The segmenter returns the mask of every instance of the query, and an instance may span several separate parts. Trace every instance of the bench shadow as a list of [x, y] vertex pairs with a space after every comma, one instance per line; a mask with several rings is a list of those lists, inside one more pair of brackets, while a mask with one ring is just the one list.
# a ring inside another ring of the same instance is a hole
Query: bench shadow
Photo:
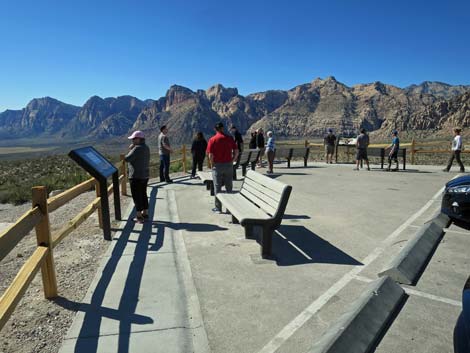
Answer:
[[311, 217], [307, 215], [298, 215], [284, 214], [282, 218], [285, 219], [311, 219]]
[[279, 232], [283, 237], [276, 233], [273, 237], [272, 252], [277, 265], [282, 266], [288, 266], [312, 263], [322, 263], [342, 265], [350, 265], [357, 266], [363, 264], [338, 248], [303, 226], [291, 225], [283, 225], [279, 228]]
[[[154, 244], [150, 242], [152, 234], [152, 223], [145, 222], [136, 242], [130, 239], [131, 234], [136, 232], [134, 228], [135, 224], [132, 220], [128, 220], [118, 237], [112, 239], [116, 242], [108, 260], [101, 271], [101, 276], [93, 292], [90, 303], [78, 303], [59, 297], [55, 303], [67, 309], [85, 313], [83, 319], [73, 351], [75, 353], [92, 353], [97, 352], [100, 337], [103, 333], [103, 318], [118, 322], [119, 327], [116, 347], [112, 350], [118, 353], [129, 353], [130, 341], [130, 336], [132, 325], [148, 325], [154, 323], [154, 318], [137, 314], [136, 312], [145, 264], [149, 250], [155, 251], [163, 247], [164, 229], [158, 227], [156, 240]], [[128, 243], [135, 243], [134, 254], [124, 256], [132, 259], [122, 292], [112, 294], [120, 296], [117, 309], [104, 306], [106, 292], [111, 290], [109, 287], [113, 277], [117, 272], [119, 263], [122, 259]], [[149, 216], [153, 217], [155, 210], [157, 188], [152, 188], [149, 199]]]
[[157, 221], [153, 223], [155, 227], [167, 227], [174, 230], [185, 230], [189, 232], [210, 232], [227, 230], [228, 228], [221, 227], [217, 225], [202, 223], [186, 223], [182, 222], [176, 223], [164, 221]]

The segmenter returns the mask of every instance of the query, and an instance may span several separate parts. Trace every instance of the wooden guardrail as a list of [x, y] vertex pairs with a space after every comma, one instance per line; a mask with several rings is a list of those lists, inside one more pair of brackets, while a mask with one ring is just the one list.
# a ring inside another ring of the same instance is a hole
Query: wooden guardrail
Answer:
[[[68, 235], [89, 217], [95, 211], [100, 209], [100, 197], [108, 197], [112, 192], [112, 184], [104, 194], [100, 192], [98, 183], [92, 178], [53, 197], [47, 198], [47, 189], [43, 186], [32, 187], [32, 209], [23, 214], [16, 222], [0, 234], [0, 261], [6, 257], [27, 234], [34, 228], [36, 233], [37, 247], [21, 268], [12, 282], [0, 298], [0, 331], [6, 323], [37, 273], [41, 268], [44, 293], [45, 298], [51, 298], [56, 297], [58, 293], [53, 253], [53, 249]], [[71, 220], [56, 232], [51, 233], [49, 213], [56, 210], [86, 191], [92, 190], [94, 186], [97, 191], [97, 197]], [[127, 194], [127, 186], [126, 165], [121, 155], [121, 161], [118, 166], [122, 195]], [[100, 218], [102, 213], [98, 212]]]
[[[400, 144], [400, 147], [406, 148], [411, 160], [411, 164], [416, 164], [416, 156], [419, 154], [450, 154], [451, 152], [450, 146], [451, 142], [449, 140], [431, 141], [419, 141], [413, 138], [410, 142], [405, 142]], [[317, 148], [322, 149], [324, 145], [321, 143], [309, 143], [307, 139], [304, 144], [313, 148]], [[387, 148], [391, 143], [383, 143], [381, 144], [370, 144], [368, 148]], [[348, 154], [354, 153], [355, 145], [341, 145], [348, 147], [351, 151], [346, 151], [347, 155]], [[291, 142], [282, 144], [292, 145], [296, 144], [300, 147], [302, 144], [301, 140], [297, 143]], [[465, 154], [469, 154], [470, 150], [464, 150], [460, 153]], [[441, 147], [445, 145], [449, 145], [449, 150]]]

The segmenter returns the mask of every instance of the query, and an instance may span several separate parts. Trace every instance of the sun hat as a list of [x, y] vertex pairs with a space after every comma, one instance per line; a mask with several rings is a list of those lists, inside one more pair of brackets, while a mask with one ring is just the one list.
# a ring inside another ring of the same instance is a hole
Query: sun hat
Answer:
[[138, 131], [134, 131], [131, 135], [131, 136], [128, 137], [128, 139], [141, 138], [145, 138], [144, 135], [145, 134], [141, 131], [137, 130]]

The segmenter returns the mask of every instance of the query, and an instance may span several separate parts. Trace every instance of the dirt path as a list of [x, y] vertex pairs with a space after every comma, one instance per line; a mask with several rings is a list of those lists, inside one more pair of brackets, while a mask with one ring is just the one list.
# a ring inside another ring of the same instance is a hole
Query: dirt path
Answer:
[[[35, 278], [10, 319], [1, 332], [0, 353], [54, 353], [58, 352], [63, 338], [72, 322], [74, 316], [94, 276], [99, 260], [111, 242], [104, 241], [102, 231], [98, 226], [96, 211], [92, 216], [61, 242], [54, 250], [54, 255], [57, 274], [59, 297], [52, 301], [44, 299], [40, 272]], [[20, 268], [34, 250], [36, 243], [35, 233], [31, 231], [0, 264], [0, 296], [11, 283]], [[52, 230], [59, 229], [62, 224], [72, 218], [96, 197], [94, 190], [81, 195], [66, 205], [51, 213], [50, 218]], [[0, 204], [0, 223], [12, 223], [32, 206], [28, 204], [16, 206]], [[121, 206], [124, 213], [132, 199], [128, 197], [121, 197]], [[115, 216], [112, 211], [111, 220]]]

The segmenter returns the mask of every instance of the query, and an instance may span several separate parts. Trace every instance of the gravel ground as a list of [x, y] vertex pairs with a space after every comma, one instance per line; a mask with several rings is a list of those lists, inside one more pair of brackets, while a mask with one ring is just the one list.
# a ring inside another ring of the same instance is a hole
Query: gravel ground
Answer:
[[[96, 211], [72, 233], [61, 242], [54, 250], [59, 297], [51, 301], [44, 299], [42, 287], [42, 280], [39, 272], [31, 284], [9, 320], [0, 333], [0, 353], [31, 353], [35, 352], [48, 353], [55, 353], [59, 350], [62, 340], [71, 324], [75, 314], [95, 274], [97, 265], [110, 243], [104, 240], [102, 231], [98, 226], [98, 219]], [[35, 231], [33, 231], [21, 241], [11, 253], [0, 262], [0, 296], [9, 286], [21, 267], [35, 249], [36, 243]], [[71, 219], [90, 203], [97, 195], [92, 191], [83, 194], [49, 215], [52, 231], [60, 228], [63, 223]], [[15, 206], [0, 203], [0, 223], [13, 223], [26, 211], [30, 208], [30, 204]], [[129, 204], [132, 198], [123, 196], [121, 200], [121, 206], [123, 213]], [[114, 218], [112, 202], [110, 199], [111, 219]]]

